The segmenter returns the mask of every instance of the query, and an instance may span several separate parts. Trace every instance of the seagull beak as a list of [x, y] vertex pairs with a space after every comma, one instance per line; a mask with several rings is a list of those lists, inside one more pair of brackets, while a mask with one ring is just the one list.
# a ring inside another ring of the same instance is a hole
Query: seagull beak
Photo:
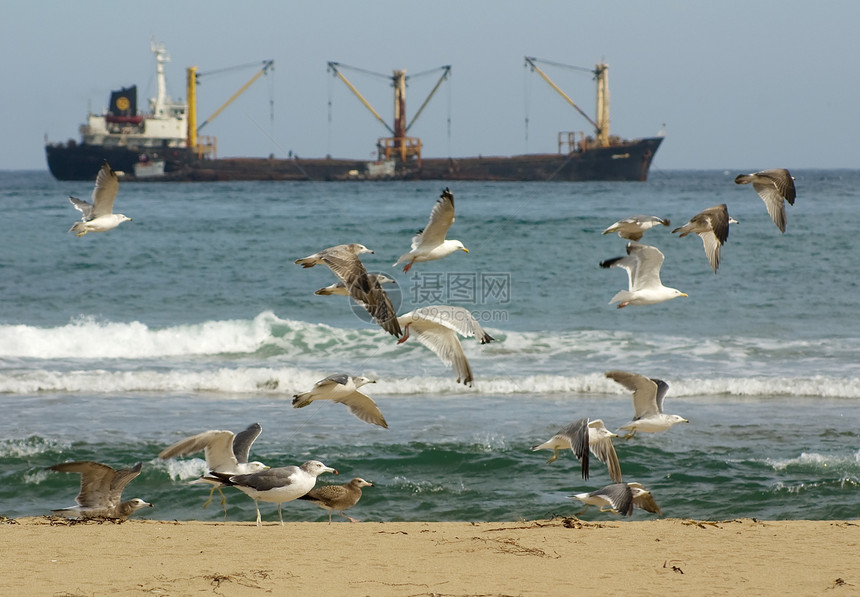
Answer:
[[688, 295], [687, 294], [682, 292], [680, 295], [680, 296], [684, 297], [688, 297]]
[[464, 246], [462, 250], [467, 253], [469, 253], [469, 250], [466, 248]]

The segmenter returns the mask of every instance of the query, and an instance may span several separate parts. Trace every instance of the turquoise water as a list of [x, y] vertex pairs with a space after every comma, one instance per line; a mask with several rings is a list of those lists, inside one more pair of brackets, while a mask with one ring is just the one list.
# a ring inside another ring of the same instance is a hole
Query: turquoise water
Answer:
[[[77, 238], [66, 232], [78, 216], [66, 196], [89, 197], [91, 184], [55, 181], [43, 172], [0, 172], [0, 197], [6, 216], [0, 267], [0, 516], [31, 516], [73, 504], [78, 477], [43, 470], [64, 460], [96, 460], [121, 468], [143, 461], [143, 471], [125, 493], [155, 503], [147, 518], [222, 520], [217, 504], [203, 510], [208, 488], [189, 483], [204, 470], [202, 457], [159, 462], [160, 449], [187, 435], [214, 428], [240, 430], [256, 420], [264, 427], [252, 456], [274, 466], [319, 459], [341, 472], [320, 482], [344, 482], [356, 475], [375, 482], [351, 514], [363, 520], [505, 520], [573, 514], [581, 508], [567, 496], [610, 483], [605, 468], [595, 463], [586, 482], [570, 452], [548, 465], [548, 453], [529, 450], [578, 417], [602, 418], [613, 430], [632, 417], [632, 398], [602, 372], [620, 368], [664, 379], [670, 386], [665, 408], [692, 421], [669, 431], [615, 443], [625, 478], [648, 486], [668, 517], [721, 518], [842, 519], [860, 515], [860, 327], [857, 323], [858, 171], [797, 171], [798, 202], [788, 209], [788, 230], [781, 236], [751, 188], [733, 184], [734, 172], [654, 172], [646, 183], [451, 183], [459, 215], [448, 237], [461, 239], [470, 250], [402, 272], [390, 267], [425, 221], [445, 182], [122, 184], [115, 209], [134, 219], [114, 231]], [[323, 268], [303, 270], [292, 261], [331, 245], [359, 241], [375, 251], [364, 264], [398, 279], [401, 313], [423, 304], [457, 304], [471, 309], [498, 342], [484, 346], [463, 340], [476, 380], [472, 389], [456, 384], [453, 372], [414, 340], [401, 345], [353, 310], [347, 299], [312, 294], [335, 279]], [[616, 310], [608, 301], [627, 283], [624, 271], [599, 269], [599, 261], [623, 254], [625, 241], [599, 232], [620, 217], [640, 213], [669, 217], [674, 228], [705, 207], [725, 202], [739, 223], [732, 228], [718, 275], [712, 273], [698, 238], [677, 239], [668, 229], [652, 230], [642, 239], [666, 253], [662, 281], [690, 295], [664, 304]], [[291, 396], [335, 371], [366, 375], [379, 381], [367, 388], [391, 426], [388, 430], [365, 424], [334, 403], [291, 409]], [[254, 520], [253, 502], [238, 491], [228, 490], [228, 520]], [[285, 520], [325, 520], [325, 511], [304, 502], [284, 505]], [[274, 505], [263, 505], [264, 519], [277, 520]], [[611, 517], [590, 509], [583, 518]]]

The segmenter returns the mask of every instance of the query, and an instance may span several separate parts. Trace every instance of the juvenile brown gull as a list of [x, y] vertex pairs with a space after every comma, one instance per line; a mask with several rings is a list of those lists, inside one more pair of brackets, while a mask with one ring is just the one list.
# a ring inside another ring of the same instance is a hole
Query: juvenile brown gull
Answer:
[[623, 439], [633, 437], [637, 431], [644, 432], [659, 432], [664, 431], [679, 423], [688, 423], [689, 421], [678, 415], [668, 415], [663, 412], [663, 402], [669, 387], [667, 383], [659, 379], [653, 379], [637, 374], [624, 371], [614, 370], [605, 373], [606, 377], [615, 381], [633, 392], [634, 417], [632, 421], [618, 428], [630, 432]]
[[753, 173], [738, 175], [735, 179], [736, 184], [747, 184], [752, 183], [754, 189], [762, 199], [772, 220], [783, 234], [786, 226], [785, 200], [793, 206], [796, 196], [796, 191], [793, 178], [787, 169], [769, 169]]
[[555, 435], [546, 442], [532, 447], [533, 451], [544, 449], [553, 450], [553, 454], [546, 462], [551, 463], [558, 458], [560, 449], [571, 449], [581, 463], [581, 472], [583, 480], [589, 478], [589, 452], [593, 453], [601, 462], [607, 465], [610, 477], [614, 482], [622, 482], [622, 475], [620, 465], [611, 438], [618, 436], [606, 428], [602, 420], [598, 419], [589, 421], [586, 417], [580, 419], [558, 431]]
[[408, 261], [402, 270], [407, 273], [414, 263], [434, 260], [443, 258], [458, 250], [469, 252], [460, 240], [446, 240], [447, 231], [455, 220], [454, 196], [446, 187], [440, 198], [432, 209], [428, 224], [425, 228], [413, 237], [410, 251], [400, 257], [393, 265], [395, 267], [401, 263]]
[[581, 514], [590, 505], [599, 507], [601, 512], [607, 511], [628, 516], [632, 516], [634, 506], [662, 516], [662, 512], [656, 503], [650, 491], [646, 490], [641, 484], [634, 482], [629, 483], [615, 483], [592, 492], [575, 494], [570, 498], [580, 500], [585, 504], [585, 508], [577, 514]]
[[439, 305], [418, 308], [397, 318], [404, 330], [404, 336], [398, 341], [398, 345], [408, 340], [411, 331], [418, 341], [431, 350], [447, 365], [453, 367], [457, 375], [457, 382], [471, 386], [473, 381], [472, 372], [457, 334], [467, 337], [476, 337], [482, 345], [491, 342], [495, 339], [484, 331], [479, 323], [467, 309], [461, 307]]
[[354, 523], [360, 521], [347, 515], [344, 511], [356, 505], [362, 495], [362, 487], [372, 486], [372, 483], [356, 477], [346, 484], [340, 485], [332, 485], [316, 487], [298, 499], [311, 501], [329, 512], [329, 525], [332, 521], [332, 512], [336, 511], [343, 517]]
[[618, 221], [613, 224], [604, 230], [602, 234], [608, 234], [612, 232], [617, 232], [619, 237], [630, 240], [637, 241], [641, 239], [645, 231], [658, 225], [669, 226], [671, 221], [657, 216], [640, 215], [636, 215]]
[[76, 209], [82, 212], [82, 221], [74, 224], [69, 231], [74, 231], [79, 237], [91, 232], [103, 232], [113, 229], [123, 222], [132, 220], [124, 214], [113, 214], [113, 206], [119, 186], [116, 172], [110, 168], [109, 163], [105, 161], [98, 172], [92, 194], [92, 203], [73, 197], [69, 197], [70, 201]]
[[140, 474], [142, 464], [138, 463], [133, 468], [116, 470], [107, 465], [90, 461], [63, 463], [51, 466], [49, 470], [77, 473], [81, 474], [80, 491], [75, 501], [78, 505], [68, 508], [51, 510], [55, 514], [71, 518], [104, 518], [124, 520], [139, 509], [153, 505], [138, 498], [122, 502], [122, 493], [127, 484]]
[[618, 309], [631, 305], [642, 305], [655, 304], [679, 297], [688, 297], [686, 294], [674, 288], [663, 286], [660, 277], [660, 270], [664, 260], [664, 255], [660, 250], [652, 246], [628, 241], [627, 248], [627, 256], [613, 258], [600, 263], [601, 268], [621, 267], [628, 272], [629, 289], [620, 291], [611, 299], [610, 304], [618, 302]]
[[396, 316], [396, 311], [377, 278], [368, 274], [358, 255], [373, 252], [363, 245], [356, 243], [334, 246], [304, 258], [295, 261], [306, 269], [320, 264], [328, 266], [344, 285], [350, 296], [367, 310], [378, 324], [389, 333], [398, 337], [403, 334]]
[[691, 233], [697, 234], [702, 240], [707, 258], [715, 274], [719, 266], [720, 260], [721, 247], [727, 240], [729, 233], [729, 224], [738, 222], [728, 215], [726, 204], [720, 204], [706, 209], [694, 216], [684, 225], [673, 230], [672, 233], [681, 232], [681, 238]]
[[[203, 451], [208, 471], [229, 474], [247, 474], [261, 471], [270, 467], [258, 461], [249, 461], [251, 446], [261, 433], [261, 425], [255, 423], [236, 435], [228, 430], [210, 430], [188, 437], [173, 444], [161, 452], [158, 457], [164, 460], [177, 457], [186, 456]], [[216, 488], [221, 495], [221, 504], [225, 507], [226, 499], [221, 488], [223, 484], [204, 476], [201, 480], [213, 484], [208, 500], [204, 504], [204, 508], [210, 504]]]
[[357, 389], [368, 383], [375, 383], [375, 381], [363, 376], [352, 377], [346, 374], [335, 374], [317, 382], [310, 391], [295, 395], [292, 404], [294, 408], [302, 408], [317, 400], [329, 400], [346, 405], [350, 413], [365, 422], [388, 428], [388, 425], [375, 402], [368, 396]]
[[257, 515], [256, 522], [258, 527], [262, 526], [259, 505], [259, 501], [277, 503], [280, 523], [283, 527], [282, 508], [283, 503], [297, 499], [314, 488], [317, 476], [326, 472], [337, 474], [336, 470], [325, 465], [321, 461], [311, 460], [299, 466], [276, 467], [252, 474], [228, 475], [221, 473], [212, 473], [213, 478], [227, 485], [234, 486], [254, 500]]

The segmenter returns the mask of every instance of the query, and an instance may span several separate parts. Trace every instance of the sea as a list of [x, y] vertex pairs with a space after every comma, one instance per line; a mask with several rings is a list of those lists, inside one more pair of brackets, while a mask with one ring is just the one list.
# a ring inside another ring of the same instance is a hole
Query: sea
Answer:
[[[263, 425], [251, 458], [279, 467], [316, 459], [340, 471], [320, 477], [317, 484], [344, 483], [357, 476], [373, 482], [349, 514], [363, 521], [513, 521], [577, 515], [586, 520], [618, 519], [618, 515], [583, 506], [569, 496], [611, 484], [606, 468], [593, 458], [587, 481], [570, 450], [548, 465], [549, 452], [530, 449], [579, 417], [600, 418], [613, 431], [633, 418], [631, 393], [603, 374], [617, 368], [668, 382], [665, 411], [690, 420], [667, 431], [614, 441], [625, 479], [649, 488], [666, 517], [701, 520], [758, 519], [856, 519], [860, 514], [860, 267], [857, 230], [860, 226], [860, 170], [796, 170], [796, 205], [787, 206], [787, 230], [780, 234], [751, 186], [733, 184], [737, 171], [652, 171], [648, 182], [537, 183], [431, 181], [339, 182], [121, 183], [114, 210], [133, 218], [112, 231], [78, 237], [67, 231], [79, 217], [67, 196], [90, 198], [92, 182], [57, 182], [45, 171], [0, 171], [0, 201], [5, 219], [0, 244], [0, 517], [42, 516], [75, 503], [79, 475], [46, 470], [56, 462], [93, 460], [123, 469], [142, 462], [142, 472], [123, 493], [155, 504], [134, 516], [156, 520], [254, 521], [254, 502], [236, 489], [225, 488], [226, 506], [204, 506], [210, 487], [193, 481], [206, 471], [203, 454], [161, 461], [159, 451], [185, 437], [212, 429], [242, 430], [256, 421]], [[375, 251], [361, 256], [368, 271], [385, 273], [397, 281], [388, 289], [399, 314], [419, 306], [458, 305], [469, 309], [496, 342], [461, 341], [476, 377], [472, 387], [457, 383], [453, 370], [413, 338], [400, 345], [345, 297], [313, 294], [336, 280], [328, 268], [302, 269], [293, 261], [336, 244], [354, 241]], [[609, 300], [628, 283], [623, 269], [600, 269], [600, 261], [625, 254], [625, 240], [601, 232], [615, 221], [637, 213], [671, 218], [672, 226], [651, 229], [642, 240], [665, 253], [662, 282], [689, 295], [660, 304], [617, 309]], [[405, 252], [445, 187], [455, 195], [457, 217], [448, 234], [470, 249], [437, 261], [416, 264], [408, 274], [391, 265]], [[389, 429], [361, 422], [342, 405], [324, 401], [297, 410], [290, 405], [293, 396], [334, 372], [368, 376], [377, 382], [364, 387], [387, 419]], [[670, 233], [704, 208], [724, 203], [735, 220], [717, 274], [711, 270], [700, 239]], [[327, 521], [327, 513], [310, 502], [294, 501], [282, 507], [285, 521]], [[278, 521], [275, 504], [260, 504], [265, 522]], [[636, 509], [634, 521], [656, 516]]]

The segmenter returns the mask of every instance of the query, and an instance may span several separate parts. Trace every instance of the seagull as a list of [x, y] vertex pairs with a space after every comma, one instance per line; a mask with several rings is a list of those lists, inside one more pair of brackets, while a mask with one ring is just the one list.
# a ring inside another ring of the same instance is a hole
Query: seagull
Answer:
[[614, 258], [600, 262], [602, 268], [620, 267], [628, 271], [629, 289], [620, 291], [611, 299], [610, 304], [618, 302], [618, 309], [631, 305], [642, 305], [655, 304], [679, 297], [687, 297], [688, 295], [674, 288], [667, 287], [662, 284], [660, 277], [660, 269], [664, 260], [664, 255], [660, 250], [652, 246], [628, 241], [627, 248], [627, 256]]
[[[209, 430], [176, 442], [161, 452], [158, 457], [163, 460], [204, 451], [208, 471], [229, 474], [249, 474], [267, 470], [268, 466], [258, 461], [249, 461], [250, 448], [262, 431], [260, 424], [255, 422], [243, 431], [237, 434], [227, 430]], [[223, 483], [205, 478], [201, 479], [211, 483], [213, 487], [203, 508], [208, 507], [212, 500], [216, 488], [221, 495], [221, 503], [225, 508], [226, 498], [221, 489]]]
[[460, 240], [446, 240], [445, 237], [448, 230], [455, 220], [454, 198], [449, 189], [445, 188], [440, 198], [433, 207], [427, 226], [413, 237], [410, 251], [400, 257], [393, 265], [394, 267], [408, 260], [402, 271], [408, 272], [415, 262], [424, 262], [443, 258], [459, 250], [469, 252]]
[[793, 206], [796, 196], [794, 180], [787, 169], [769, 169], [753, 173], [738, 175], [735, 179], [736, 184], [745, 184], [752, 183], [754, 189], [763, 200], [771, 218], [781, 232], [785, 233], [786, 219], [784, 200]]
[[619, 237], [630, 240], [639, 241], [647, 230], [658, 225], [669, 226], [671, 221], [657, 216], [636, 215], [618, 221], [613, 224], [604, 230], [602, 234], [608, 234], [612, 232], [617, 232]]
[[310, 391], [295, 395], [292, 404], [294, 408], [302, 408], [317, 400], [329, 400], [340, 403], [345, 404], [353, 415], [366, 422], [388, 428], [387, 423], [376, 404], [372, 399], [358, 390], [358, 388], [368, 383], [375, 383], [375, 381], [363, 376], [355, 377], [344, 374], [335, 374], [317, 382]]
[[721, 247], [727, 240], [729, 233], [729, 224], [738, 222], [728, 215], [726, 204], [720, 204], [706, 209], [694, 216], [684, 225], [673, 230], [673, 234], [680, 231], [681, 238], [692, 232], [700, 236], [703, 242], [705, 252], [715, 274], [719, 265]]
[[55, 514], [71, 518], [104, 518], [124, 520], [136, 511], [145, 507], [152, 507], [152, 504], [136, 498], [121, 503], [121, 495], [127, 484], [140, 474], [142, 464], [138, 463], [133, 468], [116, 470], [107, 465], [89, 461], [68, 462], [50, 466], [50, 470], [65, 472], [81, 473], [81, 488], [76, 500], [77, 505], [69, 508], [51, 510]]
[[364, 307], [381, 327], [398, 338], [403, 333], [396, 317], [396, 312], [378, 279], [369, 275], [357, 255], [374, 252], [363, 245], [356, 243], [334, 246], [304, 258], [298, 259], [295, 263], [307, 268], [320, 264], [328, 266], [344, 285], [350, 296]]
[[[350, 296], [343, 281], [339, 281], [339, 282], [317, 290], [315, 294], [324, 296], [333, 295]], [[380, 284], [396, 284], [395, 280], [383, 274], [367, 274], [371, 280], [375, 280]]]
[[603, 463], [607, 465], [610, 477], [614, 482], [621, 482], [622, 476], [617, 456], [611, 438], [617, 436], [606, 428], [602, 420], [598, 419], [590, 421], [586, 418], [582, 418], [560, 430], [548, 441], [532, 447], [533, 451], [544, 449], [553, 449], [553, 455], [547, 460], [548, 464], [553, 462], [559, 457], [559, 450], [566, 449], [571, 449], [576, 457], [581, 461], [581, 472], [583, 480], [589, 478], [589, 450]]
[[630, 483], [615, 483], [592, 492], [575, 494], [570, 498], [582, 501], [586, 507], [577, 514], [581, 514], [590, 505], [598, 506], [601, 512], [607, 511], [632, 517], [634, 506], [662, 516], [662, 512], [653, 498], [652, 494], [639, 483], [632, 482]]
[[362, 487], [373, 486], [370, 482], [356, 476], [348, 484], [316, 487], [298, 499], [311, 501], [329, 512], [329, 525], [332, 521], [332, 512], [337, 511], [343, 517], [354, 523], [360, 521], [345, 514], [345, 510], [355, 506], [362, 496]]
[[627, 439], [634, 436], [637, 431], [646, 432], [659, 432], [664, 431], [679, 423], [688, 423], [689, 421], [677, 415], [668, 415], [663, 412], [663, 401], [669, 387], [667, 383], [659, 379], [651, 379], [638, 374], [622, 371], [615, 370], [604, 373], [606, 377], [615, 381], [633, 392], [634, 414], [633, 420], [619, 428], [630, 432], [622, 439]]
[[112, 213], [114, 203], [119, 186], [116, 171], [112, 170], [107, 161], [105, 161], [98, 172], [92, 196], [92, 203], [70, 196], [70, 201], [74, 207], [82, 213], [82, 221], [75, 223], [68, 232], [74, 231], [78, 237], [83, 236], [89, 232], [103, 232], [113, 229], [123, 222], [132, 220], [125, 215]]
[[417, 340], [435, 353], [446, 365], [453, 366], [457, 376], [457, 382], [471, 386], [473, 381], [472, 371], [464, 353], [457, 334], [467, 337], [476, 337], [482, 345], [494, 341], [467, 309], [454, 306], [437, 305], [419, 308], [400, 316], [398, 320], [404, 331], [403, 337], [398, 340], [398, 344], [405, 342], [413, 331]]
[[258, 527], [262, 526], [258, 501], [277, 503], [280, 523], [283, 527], [282, 509], [282, 503], [294, 500], [306, 494], [314, 487], [318, 475], [329, 472], [337, 475], [337, 471], [316, 460], [310, 460], [299, 466], [276, 467], [252, 474], [230, 475], [216, 472], [212, 474], [215, 480], [224, 484], [233, 486], [243, 492], [254, 500], [257, 514], [256, 523]]

